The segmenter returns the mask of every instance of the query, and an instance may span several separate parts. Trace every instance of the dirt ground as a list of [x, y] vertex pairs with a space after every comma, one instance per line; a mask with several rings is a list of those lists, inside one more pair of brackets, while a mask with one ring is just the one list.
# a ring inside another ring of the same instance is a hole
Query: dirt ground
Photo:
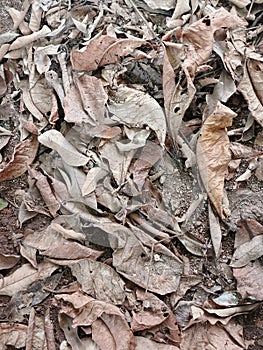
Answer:
[[[8, 206], [0, 212], [0, 253], [7, 254], [19, 254], [21, 237], [32, 229], [42, 229], [50, 223], [50, 219], [47, 216], [39, 214], [20, 228], [18, 220], [18, 209], [21, 201], [22, 195], [28, 186], [28, 182], [27, 175], [24, 175], [19, 178], [4, 182], [0, 182], [0, 197], [4, 199], [8, 202]], [[254, 340], [254, 345], [249, 345], [249, 350], [258, 350], [263, 349], [263, 308], [262, 306], [246, 315], [237, 316], [235, 319], [244, 326], [244, 335], [247, 340]], [[12, 130], [13, 136], [8, 144], [4, 149], [3, 156], [5, 160], [11, 159], [14, 147], [19, 141], [19, 131], [17, 130], [18, 120], [18, 112], [13, 118], [5, 121], [0, 121], [0, 125]], [[12, 29], [12, 22], [5, 8], [6, 6], [14, 7], [20, 10], [22, 3], [20, 0], [2, 0], [0, 8], [0, 34]], [[234, 242], [233, 235], [229, 234], [223, 239], [223, 250], [222, 254], [227, 260], [232, 254]], [[56, 309], [53, 307], [51, 315], [54, 325], [57, 346], [63, 339], [63, 334], [58, 325], [56, 315]], [[0, 322], [8, 321], [8, 311], [6, 308], [9, 298], [5, 297], [0, 297]], [[250, 182], [244, 185], [240, 190], [250, 190], [256, 193], [262, 189], [262, 184], [253, 177]], [[198, 238], [206, 238], [204, 233], [202, 233], [202, 227], [206, 227], [201, 214], [195, 223], [195, 231]], [[64, 272], [63, 277], [60, 282], [62, 286], [74, 278], [68, 273]], [[48, 306], [49, 301], [47, 299], [43, 304], [39, 304], [38, 309], [39, 312]], [[218, 277], [212, 274], [208, 267], [207, 272], [211, 281], [211, 285], [213, 285], [213, 280]], [[226, 185], [229, 193], [234, 186], [234, 182], [229, 181]], [[170, 188], [167, 184], [167, 205], [171, 205], [169, 197]], [[235, 203], [241, 198], [239, 194], [233, 192], [232, 196], [236, 198]], [[252, 205], [247, 199], [244, 199], [243, 203], [244, 207]], [[195, 266], [195, 260], [191, 261], [193, 269], [198, 268], [198, 261]], [[185, 187], [177, 190], [185, 194]], [[258, 202], [253, 204], [258, 207]], [[241, 166], [240, 175], [243, 170]], [[181, 253], [183, 252], [183, 248], [181, 248]], [[10, 346], [9, 350], [13, 349]]]

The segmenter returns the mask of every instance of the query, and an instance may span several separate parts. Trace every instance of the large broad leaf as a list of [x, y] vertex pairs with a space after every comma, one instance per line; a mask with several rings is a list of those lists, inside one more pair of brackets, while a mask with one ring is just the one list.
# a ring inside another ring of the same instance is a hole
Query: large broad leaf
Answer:
[[38, 148], [38, 142], [36, 136], [32, 136], [24, 141], [23, 141], [15, 147], [14, 153], [12, 159], [4, 168], [0, 170], [0, 182], [3, 181], [10, 180], [16, 178], [20, 176], [28, 170], [28, 166], [34, 161]]
[[231, 261], [231, 266], [234, 267], [242, 267], [248, 264], [250, 261], [255, 260], [259, 258], [263, 255], [263, 235], [258, 235], [254, 237], [248, 242], [246, 242], [238, 246], [234, 253], [233, 257]]
[[38, 137], [39, 142], [48, 147], [58, 152], [61, 157], [68, 165], [75, 166], [82, 166], [86, 164], [88, 162], [89, 158], [78, 152], [74, 146], [68, 142], [65, 138], [59, 131], [53, 129], [48, 131], [47, 131]]
[[33, 268], [30, 264], [24, 264], [10, 275], [3, 278], [1, 282], [0, 291], [0, 295], [5, 295], [12, 296], [16, 293], [22, 290], [27, 288], [30, 284], [39, 279], [43, 279], [49, 276], [56, 270], [57, 266], [53, 264], [45, 262], [42, 262], [38, 267], [38, 269]]
[[227, 134], [226, 126], [232, 126], [232, 119], [237, 115], [231, 109], [218, 102], [218, 103], [214, 111], [205, 121], [201, 129], [200, 135], [197, 144], [197, 161], [200, 174], [202, 181], [210, 199], [221, 219], [225, 220], [227, 216], [227, 208], [223, 208], [224, 184], [225, 176], [227, 172], [228, 164], [231, 159], [231, 154], [229, 148], [230, 143]]
[[124, 292], [125, 283], [112, 267], [102, 263], [96, 261], [88, 260], [84, 260], [70, 266], [72, 273], [77, 279], [81, 286], [83, 291], [88, 294], [99, 300], [116, 304], [120, 304], [124, 301], [125, 297], [125, 290]]
[[238, 88], [241, 92], [246, 100], [250, 111], [255, 120], [263, 127], [263, 95], [262, 91], [263, 77], [263, 62], [253, 60], [249, 60], [245, 62], [244, 67], [243, 66], [244, 71], [242, 79], [239, 84]]
[[237, 282], [237, 289], [238, 291], [244, 299], [248, 298], [252, 298], [258, 300], [263, 300], [263, 268], [261, 263], [258, 260], [248, 265], [241, 268], [233, 268], [233, 274]]
[[124, 86], [120, 86], [114, 95], [113, 100], [109, 106], [109, 110], [114, 116], [113, 118], [126, 125], [132, 127], [142, 127], [147, 124], [156, 134], [161, 145], [164, 146], [165, 139], [166, 135], [166, 125], [165, 116], [161, 107], [156, 100], [149, 95], [141, 91]]

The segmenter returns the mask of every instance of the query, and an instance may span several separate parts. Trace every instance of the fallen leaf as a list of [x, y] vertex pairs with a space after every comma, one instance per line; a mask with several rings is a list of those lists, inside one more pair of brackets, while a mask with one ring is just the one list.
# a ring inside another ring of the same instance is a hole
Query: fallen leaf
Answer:
[[25, 47], [25, 46], [30, 44], [35, 41], [47, 37], [45, 36], [51, 32], [51, 31], [49, 27], [45, 25], [40, 30], [29, 35], [19, 37], [10, 45], [9, 50], [16, 50]]
[[38, 147], [38, 142], [36, 136], [31, 136], [24, 141], [23, 141], [16, 146], [11, 160], [10, 162], [6, 164], [4, 168], [0, 170], [0, 182], [13, 179], [18, 177], [25, 173], [28, 169], [29, 165], [33, 162], [37, 153]]
[[82, 166], [86, 164], [88, 162], [89, 158], [85, 156], [76, 150], [74, 146], [68, 142], [62, 134], [58, 131], [54, 129], [47, 131], [42, 134], [38, 137], [39, 142], [46, 146], [47, 147], [51, 148], [59, 153], [59, 154], [66, 163], [72, 166]]
[[249, 298], [255, 299], [259, 301], [263, 299], [263, 269], [261, 264], [258, 260], [246, 266], [239, 268], [233, 268], [233, 274], [237, 282], [237, 290], [241, 295], [243, 299], [251, 299]]
[[57, 211], [59, 210], [60, 206], [60, 205], [52, 191], [52, 188], [51, 188], [47, 179], [45, 175], [44, 175], [40, 172], [34, 169], [28, 169], [30, 177], [36, 180], [36, 186], [39, 190], [41, 195], [47, 206], [49, 210], [49, 211], [53, 217], [57, 216]]
[[74, 81], [79, 91], [82, 101], [82, 105], [84, 109], [89, 115], [93, 121], [97, 124], [102, 122], [104, 118], [105, 108], [106, 103], [108, 99], [108, 96], [105, 91], [103, 87], [102, 81], [97, 78], [93, 76], [86, 75], [82, 75]]
[[262, 69], [263, 63], [248, 59], [244, 64], [243, 68], [244, 72], [243, 71], [243, 76], [238, 86], [239, 90], [243, 95], [248, 104], [249, 109], [252, 115], [257, 122], [263, 127], [263, 98], [261, 90], [262, 81], [263, 81]]
[[91, 193], [96, 189], [98, 182], [104, 178], [108, 173], [107, 171], [98, 167], [94, 167], [90, 169], [88, 173], [84, 184], [81, 190], [83, 196], [89, 195]]
[[121, 311], [115, 306], [111, 304], [96, 300], [79, 292], [77, 292], [70, 295], [68, 294], [57, 295], [56, 299], [63, 300], [71, 304], [71, 306], [62, 307], [61, 312], [73, 318], [72, 326], [75, 327], [84, 325], [87, 326], [91, 325], [92, 338], [96, 344], [100, 347], [101, 350], [108, 350], [109, 348], [113, 350], [132, 350], [134, 346], [134, 342], [133, 335]]
[[27, 334], [28, 328], [29, 327], [23, 324], [18, 324], [9, 322], [7, 323], [4, 322], [0, 324], [0, 345], [2, 349], [7, 349], [9, 346], [18, 349], [25, 347], [26, 343]]
[[84, 260], [82, 261], [70, 266], [72, 273], [77, 279], [81, 286], [84, 292], [98, 300], [106, 302], [116, 304], [114, 305], [122, 304], [125, 298], [125, 283], [112, 267], [102, 263], [96, 261], [88, 260]]
[[197, 161], [200, 174], [202, 181], [210, 199], [217, 212], [221, 219], [226, 220], [227, 218], [227, 208], [223, 208], [223, 200], [224, 180], [227, 173], [227, 168], [231, 158], [229, 147], [230, 143], [226, 131], [226, 127], [232, 125], [232, 119], [237, 115], [231, 109], [218, 102], [215, 110], [205, 121], [201, 129], [201, 132], [197, 142]]
[[60, 259], [76, 259], [87, 258], [96, 259], [102, 255], [103, 251], [94, 250], [79, 243], [75, 241], [78, 234], [72, 230], [65, 229], [60, 225], [55, 224], [51, 224], [43, 231], [37, 231], [31, 234], [29, 234], [24, 238], [23, 243], [28, 246], [35, 249], [39, 250], [41, 254], [47, 256], [51, 258]]
[[42, 316], [37, 316], [33, 307], [31, 310], [29, 317], [28, 325], [28, 329], [26, 343], [26, 347], [28, 350], [39, 349], [45, 349], [49, 350], [47, 347], [46, 336], [45, 338], [44, 320]]
[[57, 269], [56, 265], [47, 262], [43, 262], [39, 264], [38, 269], [33, 268], [30, 264], [24, 264], [16, 270], [10, 275], [3, 278], [1, 282], [0, 295], [4, 295], [13, 296], [15, 293], [27, 288], [30, 284], [39, 279], [40, 280], [45, 278], [49, 276]]
[[[198, 349], [205, 349], [209, 350], [216, 349], [221, 349], [224, 343], [224, 350], [241, 350], [246, 348], [241, 336], [240, 333], [242, 333], [242, 326], [232, 324], [231, 333], [222, 327], [218, 325], [211, 325], [208, 323], [199, 323], [192, 326], [188, 329], [182, 332], [182, 342], [180, 348], [181, 350]], [[234, 331], [237, 334], [234, 337]]]
[[[130, 127], [142, 127], [147, 124], [156, 134], [161, 145], [164, 146], [166, 135], [166, 125], [165, 116], [161, 107], [156, 100], [149, 95], [145, 93], [135, 89], [129, 88], [125, 86], [120, 86], [112, 97], [113, 98], [111, 102], [108, 107], [110, 112], [114, 115], [112, 118]], [[129, 112], [127, 115], [127, 109]]]
[[179, 348], [175, 346], [166, 344], [161, 344], [153, 341], [144, 337], [139, 336], [135, 336], [135, 349], [133, 350], [179, 350]]
[[9, 269], [13, 267], [17, 264], [20, 259], [19, 255], [5, 254], [0, 253], [0, 270], [7, 269]]
[[246, 265], [251, 261], [260, 258], [263, 254], [262, 248], [263, 244], [263, 235], [258, 235], [254, 237], [250, 240], [250, 241], [240, 245], [237, 247], [233, 255], [230, 265], [233, 267], [242, 267]]
[[99, 67], [104, 65], [118, 62], [121, 58], [126, 56], [133, 52], [136, 48], [141, 46], [145, 44], [145, 40], [132, 38], [133, 39], [117, 39], [111, 36], [106, 35], [102, 35], [99, 37], [91, 40], [84, 49], [78, 51], [74, 49], [71, 53], [71, 62], [74, 70], [81, 71], [90, 71], [95, 70]]
[[221, 246], [222, 234], [218, 217], [214, 214], [213, 210], [209, 204], [208, 210], [209, 216], [209, 222], [210, 234], [214, 250], [216, 258], [218, 258], [221, 252]]
[[150, 8], [154, 9], [158, 9], [169, 10], [174, 9], [175, 5], [176, 5], [176, 1], [174, 0], [144, 0], [144, 1]]

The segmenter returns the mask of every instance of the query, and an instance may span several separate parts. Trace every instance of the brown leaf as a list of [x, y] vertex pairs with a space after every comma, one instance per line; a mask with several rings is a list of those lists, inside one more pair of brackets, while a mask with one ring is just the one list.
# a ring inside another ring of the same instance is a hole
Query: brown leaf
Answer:
[[9, 322], [7, 323], [1, 323], [0, 326], [0, 345], [2, 349], [7, 349], [9, 346], [18, 349], [25, 347], [28, 327], [26, 325], [22, 324], [17, 324]]
[[242, 326], [233, 324], [235, 323], [233, 321], [230, 334], [227, 330], [222, 327], [218, 325], [211, 325], [208, 323], [199, 323], [192, 326], [188, 329], [182, 332], [182, 342], [180, 348], [181, 350], [198, 349], [221, 349], [224, 343], [224, 350], [241, 350], [245, 348], [245, 344], [240, 334], [242, 331]]
[[[86, 258], [97, 259], [104, 252], [100, 251], [94, 250], [79, 243], [72, 240], [79, 239], [79, 234], [72, 230], [68, 230], [57, 224], [51, 224], [48, 228], [43, 231], [37, 231], [31, 234], [29, 234], [24, 238], [23, 243], [32, 248], [38, 249], [42, 255], [45, 255], [51, 258], [62, 259], [75, 259]], [[81, 239], [84, 240], [84, 237]]]
[[179, 348], [175, 346], [166, 344], [161, 344], [153, 341], [147, 338], [139, 336], [135, 336], [135, 345], [136, 345], [134, 350], [179, 350]]
[[17, 255], [5, 254], [0, 253], [0, 270], [7, 269], [9, 269], [15, 266], [19, 260], [21, 258]]
[[[112, 98], [113, 99], [109, 107], [110, 112], [114, 114], [113, 119], [123, 123], [129, 127], [142, 127], [147, 124], [156, 134], [161, 146], [164, 146], [166, 135], [166, 125], [165, 116], [161, 107], [158, 102], [149, 95], [141, 91], [124, 86], [119, 86], [119, 87]], [[127, 114], [127, 110], [130, 112]]]
[[231, 158], [229, 147], [230, 143], [227, 134], [226, 127], [232, 125], [232, 119], [237, 115], [231, 109], [218, 102], [215, 110], [205, 121], [201, 129], [201, 132], [197, 144], [197, 161], [201, 178], [210, 199], [221, 219], [225, 220], [229, 214], [226, 212], [228, 208], [223, 208], [223, 200], [224, 180], [227, 173], [227, 168]]
[[118, 62], [121, 58], [126, 56], [133, 52], [135, 48], [136, 48], [145, 44], [145, 41], [140, 39], [117, 39], [113, 37], [106, 35], [102, 35], [98, 38], [94, 39], [89, 42], [84, 50], [77, 51], [77, 50], [71, 52], [71, 60], [73, 68], [78, 71], [90, 71], [95, 70], [99, 67], [107, 64], [114, 63]]
[[64, 294], [56, 296], [57, 299], [61, 299], [71, 304], [71, 306], [62, 307], [62, 312], [73, 318], [72, 326], [75, 327], [84, 325], [91, 326], [92, 334], [92, 338], [99, 346], [101, 350], [132, 350], [134, 347], [134, 342], [133, 335], [121, 311], [115, 306], [111, 304], [96, 300], [79, 292], [77, 292], [70, 295]]
[[213, 210], [209, 204], [208, 210], [209, 214], [209, 222], [210, 234], [216, 258], [218, 258], [221, 252], [221, 246], [222, 234], [218, 217], [214, 214]]
[[39, 316], [36, 315], [34, 308], [31, 308], [30, 316], [29, 316], [27, 337], [26, 344], [26, 349], [28, 350], [41, 349], [45, 349], [49, 350], [47, 347], [44, 326], [44, 321], [43, 317]]
[[52, 190], [46, 177], [40, 172], [34, 169], [29, 169], [29, 173], [30, 177], [36, 180], [36, 186], [40, 192], [42, 196], [42, 197], [46, 204], [49, 210], [49, 211], [53, 217], [57, 216], [57, 211], [59, 210], [60, 206], [60, 205], [55, 196]]
[[252, 299], [261, 300], [263, 299], [263, 271], [262, 264], [258, 260], [244, 267], [238, 268], [233, 268], [233, 274], [237, 282], [237, 291], [241, 294], [243, 299], [252, 298]]
[[263, 235], [258, 235], [254, 237], [250, 240], [251, 241], [245, 243], [238, 246], [235, 251], [230, 264], [233, 267], [242, 267], [246, 265], [251, 261], [260, 258], [263, 254], [262, 245], [263, 247]]
[[99, 300], [115, 304], [122, 304], [125, 298], [125, 283], [112, 267], [102, 263], [96, 261], [88, 260], [84, 260], [70, 266], [72, 273], [77, 279], [81, 286], [83, 291], [88, 294]]
[[263, 152], [263, 151], [259, 151], [252, 148], [253, 147], [246, 146], [237, 142], [231, 142], [230, 145], [230, 149], [233, 155], [233, 158], [236, 159], [243, 159], [255, 157], [262, 154]]
[[53, 264], [45, 262], [39, 263], [38, 269], [33, 268], [30, 264], [25, 264], [20, 267], [16, 270], [10, 275], [3, 278], [1, 282], [0, 295], [6, 295], [11, 296], [20, 291], [27, 288], [29, 285], [38, 279], [43, 279], [51, 275], [57, 268], [57, 266]]
[[59, 153], [59, 154], [66, 163], [72, 166], [81, 166], [85, 165], [88, 161], [89, 159], [84, 155], [77, 151], [77, 149], [65, 139], [65, 137], [58, 131], [54, 129], [52, 129], [45, 132], [38, 137], [39, 142], [46, 146], [47, 147], [51, 148]]
[[4, 168], [0, 170], [0, 182], [3, 181], [10, 180], [16, 178], [20, 176], [28, 170], [28, 166], [34, 161], [38, 148], [38, 139], [34, 136], [30, 136], [30, 137], [16, 146], [13, 154], [12, 159]]
[[263, 72], [262, 74], [263, 67], [263, 63], [253, 60], [249, 59], [245, 61], [243, 69], [243, 76], [238, 86], [239, 90], [243, 95], [248, 104], [249, 109], [252, 115], [257, 122], [263, 127], [263, 96], [262, 92]]
[[[68, 91], [67, 89], [66, 95], [64, 99], [64, 104], [65, 120], [69, 123], [75, 123], [80, 124], [83, 122], [93, 125], [95, 124], [91, 117], [85, 112], [83, 108], [81, 98], [78, 90], [73, 84]], [[73, 103], [71, 102], [74, 101]]]
[[84, 49], [80, 50], [73, 50], [71, 53], [71, 62], [74, 70], [81, 71], [92, 71], [97, 69], [102, 58], [105, 52], [110, 45], [114, 43], [117, 39], [113, 37], [105, 35], [103, 35], [98, 38], [91, 40]]
[[105, 105], [107, 101], [108, 97], [103, 87], [102, 81], [93, 76], [86, 75], [82, 75], [82, 76], [76, 79], [75, 82], [78, 88], [82, 101], [82, 105], [84, 109], [89, 115], [93, 121], [97, 124], [102, 122], [104, 117], [105, 109]]

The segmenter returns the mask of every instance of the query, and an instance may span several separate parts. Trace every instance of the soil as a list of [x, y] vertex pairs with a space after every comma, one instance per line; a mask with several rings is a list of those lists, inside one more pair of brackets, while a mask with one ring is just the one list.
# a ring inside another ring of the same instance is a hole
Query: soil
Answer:
[[[33, 229], [41, 229], [48, 225], [50, 221], [49, 217], [39, 214], [28, 222], [21, 228], [18, 222], [18, 212], [21, 199], [21, 194], [27, 189], [28, 185], [27, 176], [23, 174], [20, 178], [0, 183], [0, 197], [4, 199], [8, 202], [8, 206], [0, 212], [0, 253], [5, 254], [19, 254], [19, 246], [21, 239], [28, 230]], [[231, 208], [233, 212], [233, 220], [237, 223], [241, 211], [245, 215], [248, 210], [248, 216], [257, 220], [262, 220], [262, 184], [253, 176], [249, 182], [241, 185], [239, 189], [235, 188], [234, 179], [227, 182], [226, 187], [229, 193], [230, 202], [235, 203], [235, 207]], [[180, 216], [184, 213], [184, 206], [188, 207], [196, 193], [191, 192], [193, 178], [179, 167], [176, 174], [167, 174], [163, 195], [164, 193], [166, 200], [165, 205], [172, 210], [175, 215]], [[235, 318], [244, 326], [244, 333], [245, 339], [255, 341], [249, 346], [248, 350], [258, 350], [263, 349], [263, 306], [245, 315], [239, 316]], [[22, 4], [22, 0], [2, 0], [0, 10], [0, 34], [12, 30], [12, 21], [4, 6], [13, 7], [20, 10]], [[50, 305], [50, 301], [48, 297], [38, 305], [38, 311], [42, 312], [49, 307], [51, 308], [51, 318], [54, 324], [57, 350], [59, 345], [64, 338], [64, 334], [60, 329], [57, 319], [57, 309], [54, 305]], [[196, 237], [203, 241], [207, 240], [207, 216], [202, 211], [196, 219], [191, 222], [191, 226]], [[3, 123], [8, 123], [8, 129], [12, 129], [14, 135], [2, 153], [4, 159], [11, 159], [14, 147], [19, 142], [19, 133], [16, 127], [17, 123], [11, 119]], [[222, 257], [227, 263], [233, 253], [234, 236], [226, 230], [226, 234], [223, 241], [223, 248]], [[206, 266], [202, 268], [202, 273], [206, 274], [210, 283], [209, 287], [215, 284], [219, 276], [212, 263], [207, 262]], [[10, 314], [7, 306], [10, 298], [2, 296], [0, 298], [0, 321], [7, 321]], [[197, 258], [191, 259], [190, 255], [183, 251], [183, 247], [178, 246], [179, 251], [187, 254], [190, 260], [190, 267], [193, 273], [200, 273], [200, 260]], [[69, 272], [64, 272], [59, 282], [59, 285], [67, 284], [74, 280]], [[249, 194], [253, 194], [254, 203], [251, 202]], [[255, 207], [255, 211], [251, 211], [251, 206]], [[239, 173], [242, 174], [242, 166]], [[228, 287], [232, 288], [231, 282]], [[5, 127], [7, 124], [0, 124]], [[176, 202], [172, 202], [176, 197]], [[204, 207], [204, 212], [208, 209]], [[235, 177], [239, 176], [238, 172]]]

